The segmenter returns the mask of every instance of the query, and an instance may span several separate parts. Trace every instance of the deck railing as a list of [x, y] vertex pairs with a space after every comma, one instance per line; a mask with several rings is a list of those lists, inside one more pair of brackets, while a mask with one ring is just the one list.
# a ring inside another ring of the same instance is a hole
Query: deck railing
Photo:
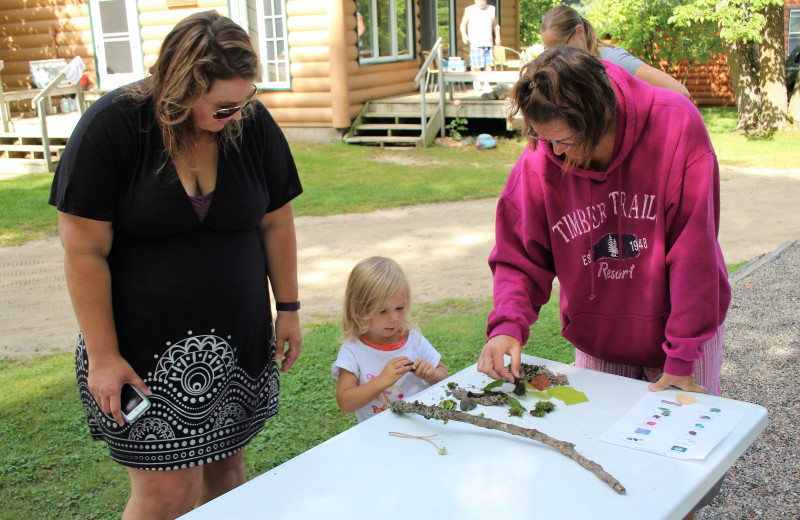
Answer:
[[[440, 36], [436, 41], [415, 78], [415, 85], [419, 88], [421, 103], [421, 137], [423, 146], [429, 146], [434, 140], [437, 129], [441, 137], [445, 137], [445, 96], [442, 72], [443, 66], [442, 38]], [[427, 94], [428, 86], [434, 74], [438, 93], [437, 108], [432, 117], [429, 125], [427, 118]], [[438, 122], [438, 129], [436, 128]]]
[[[67, 77], [67, 73], [64, 70], [32, 99], [31, 104], [36, 107], [37, 112], [40, 122], [42, 141], [44, 156], [48, 171], [53, 171], [53, 166], [50, 151], [50, 145], [47, 127], [46, 114], [47, 116], [47, 100], [56, 89], [63, 90], [63, 87], [59, 88], [59, 84]], [[81, 115], [85, 110], [85, 103], [83, 89], [79, 81], [75, 81], [74, 88], [78, 109]]]

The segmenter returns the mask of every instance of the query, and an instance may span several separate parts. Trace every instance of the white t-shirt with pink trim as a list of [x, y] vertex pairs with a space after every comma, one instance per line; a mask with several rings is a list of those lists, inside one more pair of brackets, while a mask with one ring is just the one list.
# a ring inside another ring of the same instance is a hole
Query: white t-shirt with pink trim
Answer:
[[[441, 356], [427, 340], [417, 330], [411, 330], [405, 344], [398, 349], [390, 351], [382, 351], [367, 345], [359, 339], [350, 340], [342, 344], [337, 358], [332, 367], [332, 376], [338, 380], [340, 369], [344, 369], [356, 375], [361, 385], [378, 376], [386, 365], [394, 358], [405, 356], [412, 360], [422, 359], [428, 362], [435, 368], [440, 362]], [[427, 383], [412, 372], [404, 375], [393, 385], [377, 396], [367, 405], [356, 411], [357, 419], [361, 422], [387, 409], [393, 400], [406, 399], [428, 387]]]

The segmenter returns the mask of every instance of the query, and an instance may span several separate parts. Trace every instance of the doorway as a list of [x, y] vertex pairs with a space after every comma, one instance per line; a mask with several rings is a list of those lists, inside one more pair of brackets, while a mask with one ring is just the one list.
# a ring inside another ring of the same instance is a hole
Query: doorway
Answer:
[[455, 25], [454, 14], [454, 0], [420, 0], [420, 17], [421, 51], [428, 51], [432, 48], [437, 38], [441, 37], [442, 41], [444, 56], [447, 56], [451, 49], [455, 49], [455, 36], [454, 31]]
[[145, 77], [141, 43], [140, 28], [136, 0], [89, 0], [89, 4], [96, 63], [98, 87], [105, 90], [110, 90]]

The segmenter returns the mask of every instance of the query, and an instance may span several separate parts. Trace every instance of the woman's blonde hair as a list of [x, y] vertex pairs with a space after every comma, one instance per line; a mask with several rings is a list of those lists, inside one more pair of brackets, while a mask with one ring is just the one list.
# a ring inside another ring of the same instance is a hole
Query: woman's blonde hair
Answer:
[[[404, 287], [407, 292], [407, 309], [411, 308], [411, 291], [406, 277], [399, 265], [393, 259], [378, 256], [365, 259], [357, 263], [350, 273], [345, 292], [342, 325], [343, 342], [363, 335], [368, 329], [370, 320], [381, 308], [391, 296]], [[410, 329], [414, 327], [407, 314], [406, 323], [406, 328]]]
[[590, 22], [571, 7], [563, 5], [559, 5], [551, 9], [544, 15], [540, 29], [540, 33], [547, 31], [552, 31], [555, 37], [566, 44], [566, 41], [574, 34], [575, 28], [579, 25], [583, 27], [586, 37], [586, 41], [589, 48], [587, 49], [593, 56], [599, 56], [599, 47], [608, 45], [599, 39], [596, 31]]
[[[260, 68], [259, 60], [250, 38], [244, 29], [231, 20], [212, 10], [193, 14], [178, 22], [163, 41], [156, 63], [150, 70], [151, 75], [144, 80], [124, 87], [125, 93], [140, 101], [151, 100], [154, 105], [156, 119], [162, 134], [166, 154], [165, 161], [191, 150], [195, 132], [191, 109], [211, 88], [215, 80], [243, 79], [252, 80], [258, 77]], [[224, 127], [218, 138], [223, 145], [238, 149], [242, 128], [241, 121], [231, 120]], [[252, 105], [242, 109], [242, 118], [252, 113]]]

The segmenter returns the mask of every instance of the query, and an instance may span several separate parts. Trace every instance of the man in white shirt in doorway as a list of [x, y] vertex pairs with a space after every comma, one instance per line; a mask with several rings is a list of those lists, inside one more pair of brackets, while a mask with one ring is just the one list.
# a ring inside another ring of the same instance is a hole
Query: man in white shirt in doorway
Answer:
[[[500, 28], [496, 15], [495, 7], [487, 4], [487, 0], [474, 0], [474, 5], [466, 7], [460, 26], [460, 30], [464, 43], [470, 45], [470, 69], [474, 71], [479, 70], [489, 70], [494, 63], [493, 52], [493, 45], [501, 45]], [[474, 90], [481, 90], [481, 82], [473, 82]], [[490, 90], [488, 82], [485, 83], [483, 89]]]

